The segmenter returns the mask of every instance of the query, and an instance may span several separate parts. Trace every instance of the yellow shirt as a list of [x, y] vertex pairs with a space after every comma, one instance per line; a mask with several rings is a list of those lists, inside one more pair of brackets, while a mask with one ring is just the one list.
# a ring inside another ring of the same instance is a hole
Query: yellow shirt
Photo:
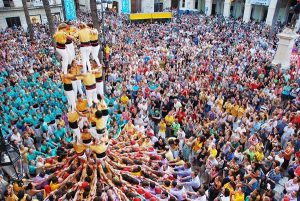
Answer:
[[17, 196], [14, 194], [12, 194], [12, 195], [5, 198], [5, 201], [18, 201], [19, 200]]
[[101, 71], [97, 71], [96, 73], [95, 71], [95, 78], [101, 78], [102, 76], [102, 72]]
[[192, 149], [195, 153], [196, 152], [202, 148], [203, 143], [197, 140], [196, 140]]
[[105, 53], [108, 54], [110, 50], [110, 49], [107, 45], [105, 48]]
[[50, 185], [51, 191], [53, 191], [59, 188], [60, 186], [59, 182], [58, 184], [53, 184], [51, 181]]
[[231, 108], [231, 112], [234, 117], [237, 117], [238, 113], [239, 105], [235, 105]]
[[245, 197], [244, 193], [240, 192], [235, 192], [234, 199], [234, 201], [244, 201]]
[[217, 106], [221, 109], [222, 109], [223, 103], [224, 102], [223, 99], [217, 99], [216, 102]]
[[234, 190], [234, 189], [230, 184], [230, 182], [229, 182], [225, 184], [224, 183], [224, 188], [229, 190], [230, 191], [230, 195]]
[[166, 115], [165, 117], [165, 121], [167, 126], [171, 126], [174, 122], [174, 117], [170, 115]]
[[98, 33], [97, 29], [91, 29], [90, 34], [90, 40], [93, 41], [98, 41]]
[[126, 124], [124, 128], [126, 132], [132, 132], [133, 134], [134, 130], [134, 126], [135, 125], [131, 124], [132, 125]]
[[102, 98], [101, 102], [98, 102], [97, 105], [96, 104], [98, 110], [103, 111], [104, 110], [108, 110], [108, 109], [107, 105], [103, 99]]
[[63, 31], [59, 30], [61, 31], [57, 31], [54, 35], [53, 37], [55, 42], [57, 43], [64, 44], [66, 43], [67, 39], [67, 34]]
[[245, 109], [241, 107], [238, 109], [238, 118], [242, 118], [245, 112]]
[[82, 132], [81, 135], [82, 140], [90, 140], [92, 137], [90, 132]]
[[13, 183], [13, 189], [15, 193], [18, 193], [19, 191], [24, 190], [24, 188], [19, 186], [17, 183]]
[[232, 104], [230, 102], [226, 102], [224, 105], [224, 107], [226, 110], [226, 112], [230, 112], [232, 107]]
[[104, 119], [102, 118], [92, 118], [93, 120], [96, 124], [96, 129], [100, 130], [105, 128], [105, 126]]
[[131, 173], [133, 176], [137, 176], [138, 177], [142, 176], [142, 175], [141, 171], [137, 172], [133, 172], [135, 173], [131, 172]]
[[79, 119], [79, 115], [75, 110], [74, 112], [70, 112], [67, 114], [68, 118], [68, 121], [71, 122], [75, 122]]
[[89, 28], [85, 28], [81, 29], [73, 35], [76, 37], [79, 37], [79, 39], [81, 43], [85, 43], [90, 42], [91, 38], [90, 40], [90, 36], [91, 32]]
[[81, 79], [83, 82], [85, 86], [90, 86], [96, 84], [95, 75], [89, 72], [87, 73], [86, 74], [82, 76], [78, 76], [77, 78]]
[[263, 152], [256, 151], [255, 154], [256, 159], [258, 162], [263, 160], [264, 159], [264, 155]]
[[74, 76], [80, 74], [81, 68], [83, 68], [79, 65], [75, 66], [77, 67], [72, 67], [70, 70], [70, 74]]
[[73, 36], [76, 32], [77, 31], [76, 27], [72, 26], [70, 26], [70, 27], [66, 29], [66, 33], [69, 35]]
[[218, 152], [217, 151], [216, 149], [211, 149], [210, 151], [210, 155], [216, 157]]
[[77, 101], [76, 108], [78, 111], [83, 112], [87, 110], [88, 106], [88, 104], [87, 99], [83, 99], [82, 101]]
[[127, 105], [129, 101], [129, 99], [126, 95], [122, 95], [120, 99], [120, 100], [123, 105]]
[[177, 166], [182, 166], [186, 163], [182, 160], [179, 161], [174, 164]]
[[107, 145], [104, 143], [102, 143], [100, 144], [91, 145], [90, 148], [90, 149], [98, 154], [104, 153], [107, 149]]
[[170, 149], [165, 155], [166, 159], [169, 161], [173, 161], [174, 159], [173, 155]]
[[66, 76], [72, 76], [69, 74], [65, 75], [61, 75], [62, 80], [64, 84], [72, 84], [72, 80]]
[[166, 123], [162, 122], [160, 122], [159, 125], [159, 132], [164, 133], [166, 132]]

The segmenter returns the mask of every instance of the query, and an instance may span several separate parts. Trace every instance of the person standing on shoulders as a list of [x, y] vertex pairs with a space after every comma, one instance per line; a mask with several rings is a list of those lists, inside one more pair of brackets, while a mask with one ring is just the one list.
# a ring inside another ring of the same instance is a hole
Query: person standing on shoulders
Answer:
[[62, 69], [64, 74], [67, 74], [68, 66], [68, 58], [69, 60], [67, 49], [66, 50], [67, 37], [71, 37], [72, 36], [68, 36], [66, 32], [65, 33], [67, 25], [68, 24], [62, 23], [58, 26], [58, 28], [56, 32], [53, 37], [55, 42], [56, 42], [56, 50], [58, 53], [62, 58]]
[[98, 66], [100, 66], [100, 62], [98, 57], [100, 46], [98, 40], [99, 35], [97, 30], [98, 29], [94, 28], [93, 24], [90, 23], [86, 25], [90, 28], [90, 35], [91, 51], [92, 57], [96, 62]]
[[89, 58], [91, 51], [91, 44], [90, 39], [91, 31], [87, 26], [86, 24], [82, 23], [81, 22], [79, 26], [80, 30], [74, 34], [74, 37], [78, 37], [80, 42], [80, 53], [82, 61], [83, 69], [83, 73], [86, 73], [88, 67], [88, 71], [91, 71], [91, 67], [90, 63]]
[[76, 76], [78, 79], [82, 79], [84, 85], [86, 89], [86, 95], [88, 103], [88, 105], [90, 108], [93, 104], [93, 102], [97, 103], [98, 102], [97, 98], [96, 87], [96, 83], [95, 74], [92, 72], [86, 72], [88, 73], [78, 75]]
[[68, 104], [71, 108], [72, 111], [74, 111], [76, 106], [76, 99], [75, 94], [73, 90], [72, 80], [74, 76], [70, 74], [62, 74], [61, 77], [63, 82], [64, 90], [65, 94], [67, 98]]
[[76, 33], [76, 28], [71, 24], [73, 23], [69, 22], [67, 24], [66, 31], [67, 35], [68, 33], [66, 44], [66, 48], [68, 55], [68, 64], [72, 64], [71, 63], [75, 58], [75, 48], [73, 42], [73, 37], [70, 37]]

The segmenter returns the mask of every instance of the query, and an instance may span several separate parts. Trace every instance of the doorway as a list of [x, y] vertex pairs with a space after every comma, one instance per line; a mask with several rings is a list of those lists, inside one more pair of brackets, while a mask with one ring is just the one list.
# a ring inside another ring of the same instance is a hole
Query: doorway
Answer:
[[113, 9], [114, 9], [117, 14], [119, 10], [118, 2], [117, 1], [113, 1]]
[[178, 7], [179, 0], [172, 0], [171, 3], [171, 8], [173, 9], [177, 9]]
[[212, 4], [212, 8], [211, 15], [215, 15], [216, 13], [216, 4]]

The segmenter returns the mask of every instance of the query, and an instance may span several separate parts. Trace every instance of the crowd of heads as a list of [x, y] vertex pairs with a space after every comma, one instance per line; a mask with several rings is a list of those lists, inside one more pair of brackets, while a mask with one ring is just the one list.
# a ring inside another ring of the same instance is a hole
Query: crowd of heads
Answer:
[[[92, 140], [84, 146], [70, 122], [70, 113], [67, 109], [68, 102], [59, 75], [62, 71], [59, 57], [55, 56], [53, 48], [49, 47], [50, 42], [47, 27], [39, 25], [34, 28], [36, 41], [28, 41], [28, 37], [21, 28], [4, 30], [1, 34], [1, 85], [1, 116], [2, 132], [5, 138], [20, 149], [26, 181], [12, 181], [3, 169], [0, 178], [0, 189], [3, 200], [162, 200], [231, 200], [239, 201], [248, 200], [297, 200], [299, 188], [299, 152], [300, 147], [299, 128], [300, 119], [299, 104], [299, 72], [295, 63], [291, 63], [289, 70], [282, 71], [280, 65], [271, 65], [277, 46], [276, 31], [281, 31], [279, 27], [271, 28], [261, 23], [251, 22], [247, 23], [237, 20], [218, 17], [208, 17], [198, 14], [182, 15], [179, 23], [175, 20], [163, 23], [159, 22], [129, 23], [124, 16], [111, 15], [105, 22], [106, 31], [105, 36], [110, 49], [103, 73], [106, 96], [98, 96], [95, 102], [88, 110], [98, 119], [104, 118], [106, 109], [109, 114], [105, 117], [107, 138], [103, 140], [97, 138], [89, 117], [78, 111], [80, 119], [85, 119], [79, 125], [80, 134], [90, 132]], [[77, 103], [85, 100], [87, 90], [85, 85], [78, 96]], [[81, 20], [88, 21], [87, 16], [81, 15]]]

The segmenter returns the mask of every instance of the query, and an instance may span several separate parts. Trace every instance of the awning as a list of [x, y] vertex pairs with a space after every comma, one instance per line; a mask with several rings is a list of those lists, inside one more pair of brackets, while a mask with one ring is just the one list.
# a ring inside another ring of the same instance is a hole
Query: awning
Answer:
[[158, 12], [156, 13], [140, 13], [130, 14], [130, 20], [137, 20], [158, 19], [171, 19], [172, 17], [172, 12]]
[[151, 19], [152, 17], [151, 13], [138, 13], [134, 14], [130, 14], [130, 20], [140, 20], [147, 19]]
[[170, 12], [159, 12], [157, 13], [152, 13], [152, 19], [171, 19], [172, 17], [172, 13]]

